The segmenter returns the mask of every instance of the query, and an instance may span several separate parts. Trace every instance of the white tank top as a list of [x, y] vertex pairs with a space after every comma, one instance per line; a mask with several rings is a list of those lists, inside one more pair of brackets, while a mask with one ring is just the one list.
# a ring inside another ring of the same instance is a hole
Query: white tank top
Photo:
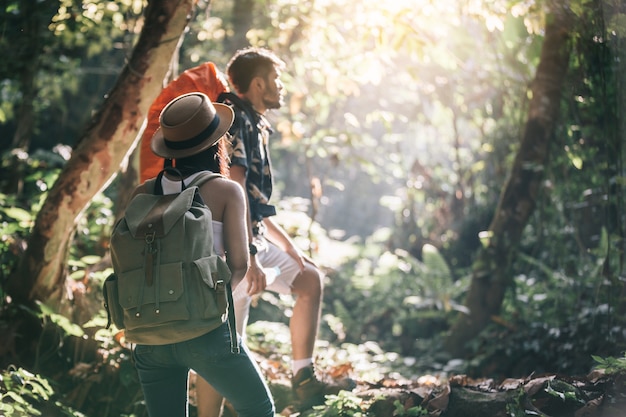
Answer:
[[[223, 226], [222, 222], [213, 220], [212, 223], [213, 227], [214, 245], [214, 252], [220, 256], [224, 256], [225, 252], [223, 241]], [[162, 187], [164, 195], [172, 194], [180, 192], [181, 190], [180, 180], [171, 180], [163, 176], [162, 179]], [[198, 176], [199, 172], [194, 174], [183, 180], [186, 186]]]

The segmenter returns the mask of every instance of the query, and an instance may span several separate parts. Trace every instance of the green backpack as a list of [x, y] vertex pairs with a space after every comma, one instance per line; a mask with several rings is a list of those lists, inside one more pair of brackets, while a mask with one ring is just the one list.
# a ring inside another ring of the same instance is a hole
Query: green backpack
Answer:
[[163, 195], [160, 181], [165, 170], [155, 179], [146, 181], [146, 185], [152, 193], [138, 194], [130, 202], [123, 217], [116, 224], [111, 235], [110, 244], [114, 273], [107, 278], [103, 287], [104, 303], [109, 319], [120, 329], [124, 329], [128, 342], [152, 345], [175, 343], [196, 337], [222, 325], [228, 318], [231, 336], [231, 346], [234, 351], [238, 350], [230, 283], [231, 273], [225, 261], [214, 252], [213, 239], [212, 214], [200, 196], [198, 186], [205, 182], [221, 176], [207, 171], [201, 173], [186, 188], [181, 178], [181, 192], [177, 194]]

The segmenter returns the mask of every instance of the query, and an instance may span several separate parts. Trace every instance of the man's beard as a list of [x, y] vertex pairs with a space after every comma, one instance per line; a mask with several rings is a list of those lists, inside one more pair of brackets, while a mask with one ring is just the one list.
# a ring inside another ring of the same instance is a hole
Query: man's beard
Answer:
[[283, 100], [281, 96], [278, 100], [276, 100], [264, 99], [263, 102], [266, 109], [277, 109], [281, 108], [283, 104]]

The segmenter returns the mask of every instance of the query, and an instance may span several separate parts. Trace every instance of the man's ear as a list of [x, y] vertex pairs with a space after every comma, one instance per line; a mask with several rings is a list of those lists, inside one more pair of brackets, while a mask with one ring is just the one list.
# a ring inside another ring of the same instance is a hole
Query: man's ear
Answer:
[[259, 76], [255, 77], [254, 78], [252, 81], [254, 84], [255, 88], [256, 88], [260, 91], [262, 91], [265, 87], [265, 81], [263, 77]]

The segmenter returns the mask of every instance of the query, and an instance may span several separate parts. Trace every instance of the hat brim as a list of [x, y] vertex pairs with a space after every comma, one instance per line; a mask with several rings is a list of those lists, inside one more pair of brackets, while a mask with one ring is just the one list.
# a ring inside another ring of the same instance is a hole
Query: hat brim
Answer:
[[229, 131], [234, 119], [234, 111], [230, 106], [220, 103], [212, 103], [220, 120], [217, 129], [201, 143], [193, 147], [185, 149], [172, 149], [167, 146], [161, 128], [156, 131], [151, 140], [151, 149], [155, 155], [168, 159], [177, 159], [187, 157], [203, 151], [211, 147], [222, 137]]

